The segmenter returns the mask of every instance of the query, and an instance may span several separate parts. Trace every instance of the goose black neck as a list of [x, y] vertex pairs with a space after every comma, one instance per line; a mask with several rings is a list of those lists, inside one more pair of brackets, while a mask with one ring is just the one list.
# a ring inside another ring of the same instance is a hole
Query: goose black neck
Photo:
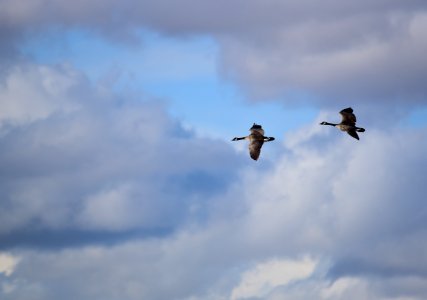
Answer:
[[323, 122], [322, 125], [328, 125], [333, 126], [337, 126], [338, 124], [331, 123], [327, 122]]

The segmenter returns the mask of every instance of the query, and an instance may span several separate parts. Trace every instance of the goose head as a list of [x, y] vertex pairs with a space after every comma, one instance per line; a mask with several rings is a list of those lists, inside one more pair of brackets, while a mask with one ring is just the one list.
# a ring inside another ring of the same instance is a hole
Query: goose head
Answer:
[[248, 130], [258, 129], [262, 129], [262, 126], [258, 124], [254, 123], [253, 126]]

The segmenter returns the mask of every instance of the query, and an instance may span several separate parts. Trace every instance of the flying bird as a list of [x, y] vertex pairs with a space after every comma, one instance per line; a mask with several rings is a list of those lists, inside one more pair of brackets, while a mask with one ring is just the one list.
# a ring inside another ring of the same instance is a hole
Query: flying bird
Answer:
[[363, 128], [357, 127], [356, 124], [356, 117], [353, 113], [353, 109], [350, 107], [342, 110], [340, 112], [342, 119], [341, 123], [338, 124], [330, 123], [324, 121], [319, 124], [322, 125], [330, 125], [336, 127], [342, 131], [346, 132], [351, 136], [356, 139], [359, 140], [359, 136], [358, 136], [357, 132], [363, 132], [366, 130]]
[[249, 140], [249, 149], [250, 157], [254, 160], [258, 160], [261, 150], [262, 147], [264, 142], [268, 142], [276, 139], [273, 137], [268, 137], [264, 136], [264, 130], [263, 130], [261, 125], [254, 123], [252, 127], [250, 129], [250, 135], [243, 137], [236, 137], [231, 140], [233, 141], [244, 140]]

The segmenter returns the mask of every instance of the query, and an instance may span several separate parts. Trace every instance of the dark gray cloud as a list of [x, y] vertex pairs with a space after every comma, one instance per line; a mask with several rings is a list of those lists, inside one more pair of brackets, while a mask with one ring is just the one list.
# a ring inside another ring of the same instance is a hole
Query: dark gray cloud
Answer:
[[225, 68], [231, 76], [248, 88], [249, 94], [258, 99], [269, 98], [280, 98], [287, 102], [300, 101], [298, 95], [308, 95], [310, 99], [321, 104], [330, 105], [354, 103], [363, 104], [383, 103], [391, 106], [405, 104], [425, 103], [426, 90], [422, 80], [425, 76], [422, 55], [426, 46], [426, 37], [423, 29], [426, 22], [426, 14], [424, 10], [411, 12], [396, 10], [372, 11], [368, 9], [346, 16], [338, 15], [323, 19], [315, 17], [307, 22], [297, 22], [272, 30], [273, 36], [254, 44], [254, 40], [230, 39], [223, 43]]
[[142, 228], [123, 231], [96, 230], [78, 229], [58, 229], [34, 228], [30, 226], [18, 230], [14, 230], [9, 233], [0, 235], [0, 251], [13, 251], [17, 249], [28, 249], [45, 251], [46, 250], [51, 251], [55, 250], [59, 251], [63, 249], [78, 249], [83, 246], [112, 246], [124, 243], [131, 240], [140, 240], [154, 238], [163, 238], [173, 233], [174, 228]]
[[320, 4], [311, 0], [299, 1], [274, 1], [264, 2], [255, 0], [249, 1], [235, 1], [231, 2], [221, 1], [216, 2], [188, 0], [178, 2], [167, 0], [154, 3], [149, 1], [135, 2], [131, 0], [125, 1], [119, 4], [114, 1], [76, 1], [72, 3], [60, 0], [48, 1], [23, 1], [19, 3], [9, 0], [2, 0], [2, 24], [17, 27], [30, 25], [73, 25], [115, 27], [119, 30], [124, 30], [138, 26], [151, 26], [152, 28], [176, 33], [221, 33], [232, 34], [245, 32], [251, 35], [254, 28], [260, 28], [267, 31], [272, 31], [279, 26], [306, 22], [315, 19], [321, 20], [346, 18], [356, 15], [363, 15], [367, 13], [377, 14], [395, 12], [400, 13], [413, 12], [421, 8], [425, 8], [425, 3], [420, 0], [407, 2], [378, 0], [369, 2], [361, 2], [344, 5], [339, 1], [335, 0], [324, 1]]
[[350, 4], [334, 0], [324, 1], [320, 4], [314, 1], [228, 1], [138, 1], [89, 1], [17, 1], [3, 0], [0, 15], [4, 45], [13, 44], [17, 36], [21, 37], [50, 28], [84, 28], [110, 38], [123, 41], [139, 41], [138, 32], [144, 28], [176, 36], [203, 35], [213, 36], [220, 43], [224, 76], [240, 84], [251, 99], [281, 99], [287, 103], [299, 102], [302, 95], [309, 95], [311, 100], [320, 105], [345, 105], [356, 102], [360, 104], [385, 103], [391, 106], [425, 104], [426, 93], [424, 81], [426, 70], [424, 55], [427, 49], [426, 40], [427, 7], [424, 1], [366, 1]]
[[83, 28], [117, 40], [128, 41], [138, 41], [138, 32], [144, 28], [175, 36], [206, 35], [216, 37], [221, 47], [223, 72], [226, 77], [239, 83], [252, 99], [281, 99], [288, 103], [298, 102], [302, 95], [308, 95], [316, 103], [324, 105], [342, 105], [355, 102], [368, 104], [385, 103], [391, 106], [425, 103], [426, 93], [424, 80], [426, 73], [424, 54], [427, 50], [425, 27], [427, 22], [426, 1], [367, 1], [349, 4], [334, 0], [324, 1], [320, 4], [314, 1], [236, 1], [230, 2], [192, 1], [123, 1], [119, 3], [115, 1], [19, 1], [3, 0], [0, 26], [5, 40], [13, 43], [18, 35], [24, 38], [26, 34], [50, 28]]

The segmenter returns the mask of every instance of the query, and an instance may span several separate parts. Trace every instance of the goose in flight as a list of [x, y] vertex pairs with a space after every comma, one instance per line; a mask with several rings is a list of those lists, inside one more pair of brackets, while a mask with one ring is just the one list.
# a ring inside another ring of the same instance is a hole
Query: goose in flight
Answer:
[[249, 140], [249, 149], [250, 157], [254, 160], [258, 160], [261, 150], [263, 143], [275, 140], [275, 138], [273, 137], [268, 137], [264, 136], [264, 131], [262, 128], [262, 126], [254, 123], [252, 127], [250, 129], [250, 135], [243, 137], [236, 137], [231, 140], [233, 141], [244, 140]]
[[357, 132], [363, 132], [366, 130], [363, 128], [357, 127], [356, 124], [356, 117], [353, 113], [353, 109], [350, 107], [342, 110], [340, 112], [342, 119], [341, 123], [338, 124], [330, 123], [324, 121], [319, 124], [322, 125], [330, 125], [336, 127], [342, 131], [346, 132], [351, 136], [356, 139], [359, 140], [359, 136], [358, 136]]

